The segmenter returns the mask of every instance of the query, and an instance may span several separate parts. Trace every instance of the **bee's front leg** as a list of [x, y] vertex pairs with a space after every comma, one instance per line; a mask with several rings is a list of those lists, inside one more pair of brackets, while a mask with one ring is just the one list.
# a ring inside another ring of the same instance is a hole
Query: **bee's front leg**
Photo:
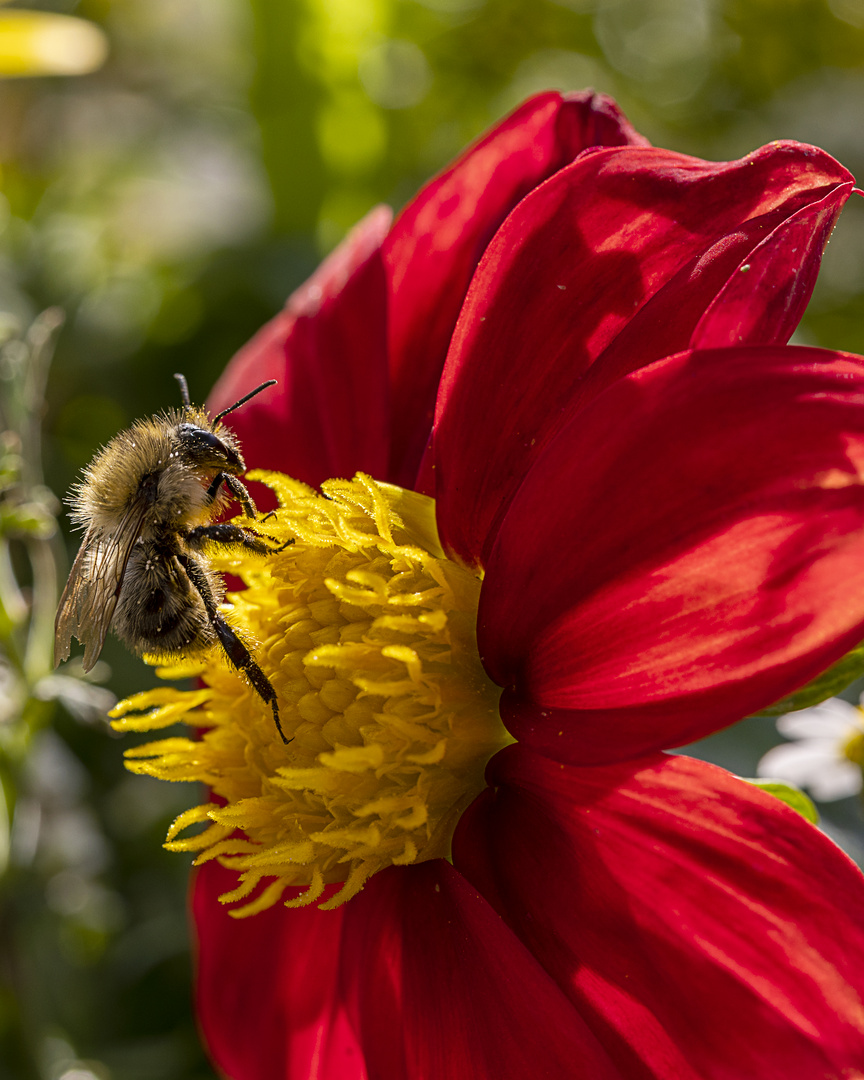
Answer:
[[215, 502], [220, 489], [223, 483], [242, 506], [247, 517], [254, 519], [257, 517], [257, 509], [245, 485], [234, 475], [224, 472], [220, 472], [214, 478], [207, 491], [207, 496], [210, 502]]

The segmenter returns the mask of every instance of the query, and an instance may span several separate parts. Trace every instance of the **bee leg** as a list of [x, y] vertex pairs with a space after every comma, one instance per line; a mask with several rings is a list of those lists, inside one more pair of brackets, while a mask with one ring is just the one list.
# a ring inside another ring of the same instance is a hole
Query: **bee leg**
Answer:
[[293, 740], [286, 737], [281, 724], [276, 691], [265, 674], [255, 661], [248, 649], [222, 615], [216, 612], [211, 621], [227, 658], [237, 669], [242, 670], [261, 699], [271, 707], [275, 724], [281, 739], [286, 746]]
[[264, 539], [269, 539], [275, 544], [279, 543], [272, 537], [263, 538], [249, 532], [241, 527], [228, 523], [216, 523], [209, 525], [196, 527], [183, 535], [192, 548], [198, 548], [207, 543], [215, 543], [230, 547], [239, 547], [261, 554], [275, 554], [294, 543], [293, 537], [276, 547], [271, 547], [264, 543]]
[[281, 739], [286, 745], [293, 740], [286, 737], [281, 724], [276, 691], [245, 645], [230, 625], [220, 613], [208, 579], [197, 561], [192, 557], [178, 553], [176, 557], [201, 598], [210, 621], [229, 662], [245, 674], [255, 691], [264, 702], [271, 707], [275, 724]]
[[223, 482], [231, 493], [241, 504], [247, 517], [255, 519], [257, 515], [257, 509], [246, 487], [237, 477], [225, 472], [220, 472], [214, 478], [207, 491], [207, 497], [211, 502], [215, 501]]

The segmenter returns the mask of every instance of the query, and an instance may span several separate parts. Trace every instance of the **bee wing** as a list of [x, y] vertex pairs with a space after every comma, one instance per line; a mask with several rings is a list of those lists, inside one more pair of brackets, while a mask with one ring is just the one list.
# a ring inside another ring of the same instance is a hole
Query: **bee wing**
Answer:
[[85, 535], [71, 569], [70, 574], [60, 600], [55, 620], [54, 661], [55, 667], [68, 658], [70, 651], [71, 639], [78, 629], [78, 614], [81, 604], [82, 594], [86, 587], [85, 579], [90, 558], [90, 550], [96, 544], [95, 533], [90, 529]]
[[86, 532], [59, 604], [55, 625], [54, 666], [69, 657], [72, 635], [85, 644], [84, 670], [89, 672], [99, 657], [116, 607], [130, 554], [140, 534], [148, 504], [139, 498], [129, 509], [115, 532], [106, 536], [93, 529]]

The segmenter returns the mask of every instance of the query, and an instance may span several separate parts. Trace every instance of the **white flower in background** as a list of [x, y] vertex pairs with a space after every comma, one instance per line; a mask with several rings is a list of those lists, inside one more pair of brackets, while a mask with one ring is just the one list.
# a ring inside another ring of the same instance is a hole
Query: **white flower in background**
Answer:
[[776, 725], [779, 732], [791, 741], [774, 747], [763, 756], [757, 767], [759, 777], [784, 780], [806, 789], [818, 801], [833, 801], [858, 793], [862, 788], [862, 764], [864, 760], [864, 714], [862, 710], [839, 698], [831, 698], [816, 706], [779, 717]]

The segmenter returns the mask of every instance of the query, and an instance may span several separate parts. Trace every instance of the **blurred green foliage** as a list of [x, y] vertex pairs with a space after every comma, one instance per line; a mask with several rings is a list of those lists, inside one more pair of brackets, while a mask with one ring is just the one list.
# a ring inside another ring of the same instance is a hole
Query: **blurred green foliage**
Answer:
[[[822, 145], [860, 175], [864, 169], [864, 0], [80, 0], [47, 0], [22, 6], [75, 14], [101, 24], [112, 43], [106, 67], [86, 77], [17, 79], [0, 82], [0, 313], [27, 328], [40, 310], [57, 305], [66, 312], [44, 405], [35, 402], [21, 424], [43, 421], [47, 483], [62, 494], [98, 445], [135, 417], [176, 402], [173, 371], [185, 371], [194, 397], [202, 400], [224, 364], [364, 212], [380, 200], [400, 207], [424, 181], [493, 121], [535, 90], [592, 86], [615, 95], [634, 123], [654, 142], [709, 158], [737, 157], [776, 137], [796, 138]], [[185, 908], [186, 862], [160, 849], [168, 821], [193, 800], [183, 790], [123, 773], [120, 747], [101, 719], [108, 692], [90, 681], [79, 694], [29, 680], [26, 717], [0, 709], [2, 776], [6, 794], [0, 817], [0, 1080], [202, 1080], [213, 1075], [198, 1042], [191, 1013], [189, 949]], [[796, 340], [864, 353], [864, 214], [856, 201], [846, 210], [828, 250], [822, 278]], [[757, 755], [778, 739], [764, 719], [726, 733], [698, 751], [752, 776]], [[96, 674], [121, 694], [153, 682], [151, 673], [110, 642]], [[9, 539], [9, 556], [24, 602], [36, 593], [24, 538]], [[861, 812], [849, 802], [833, 811], [835, 832], [854, 849]], [[7, 404], [14, 384], [0, 369], [0, 393]]]

